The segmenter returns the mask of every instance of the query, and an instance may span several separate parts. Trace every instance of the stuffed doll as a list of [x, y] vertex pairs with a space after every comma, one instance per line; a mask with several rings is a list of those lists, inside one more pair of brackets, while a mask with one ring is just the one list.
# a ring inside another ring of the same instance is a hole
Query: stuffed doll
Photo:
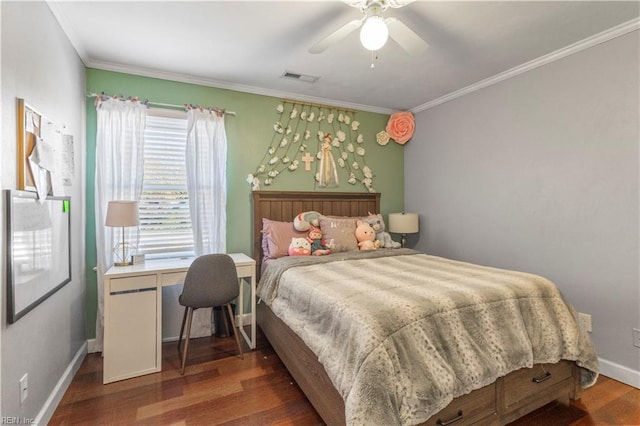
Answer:
[[312, 226], [310, 229], [309, 234], [307, 238], [311, 246], [311, 254], [318, 256], [332, 253], [329, 247], [322, 238], [322, 233], [320, 228], [314, 227]]
[[358, 242], [358, 246], [360, 250], [376, 250], [379, 246], [379, 242], [375, 240], [375, 232], [371, 226], [367, 223], [362, 220], [358, 220], [356, 223], [355, 235]]
[[319, 218], [321, 214], [315, 211], [307, 211], [299, 214], [295, 217], [293, 221], [295, 229], [299, 231], [308, 231], [312, 226], [319, 227]]
[[380, 247], [385, 248], [399, 248], [401, 244], [392, 240], [391, 235], [387, 232], [385, 232], [385, 224], [381, 214], [373, 214], [369, 212], [369, 216], [362, 219], [367, 223], [373, 228], [376, 234], [376, 238], [380, 243]]
[[288, 250], [289, 256], [307, 256], [311, 254], [311, 245], [309, 241], [305, 238], [299, 237], [300, 238], [293, 237]]

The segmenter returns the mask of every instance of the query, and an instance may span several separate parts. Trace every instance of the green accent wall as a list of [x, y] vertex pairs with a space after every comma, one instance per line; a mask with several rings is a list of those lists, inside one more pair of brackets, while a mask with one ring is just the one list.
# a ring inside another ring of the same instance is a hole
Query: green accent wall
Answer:
[[[227, 251], [251, 254], [251, 187], [246, 181], [248, 174], [253, 173], [262, 160], [273, 136], [273, 125], [277, 120], [276, 106], [282, 101], [278, 98], [204, 86], [88, 68], [86, 72], [87, 80], [87, 93], [102, 93], [133, 96], [155, 102], [171, 104], [196, 104], [208, 107], [216, 106], [236, 112], [238, 116], [227, 116], [225, 122], [228, 144], [227, 180], [228, 184], [227, 215]], [[362, 145], [366, 150], [366, 163], [374, 173], [374, 188], [381, 193], [381, 208], [386, 220], [388, 212], [402, 211], [404, 204], [404, 147], [391, 142], [385, 146], [377, 145], [375, 135], [385, 127], [389, 115], [358, 111], [355, 116], [360, 123], [360, 131], [366, 139]], [[97, 283], [96, 274], [92, 269], [96, 264], [95, 221], [94, 210], [96, 111], [92, 100], [87, 100], [86, 212], [87, 222], [86, 236], [87, 294], [87, 338], [94, 338], [97, 306]], [[303, 162], [295, 172], [284, 171], [270, 186], [263, 186], [262, 190], [365, 192], [364, 186], [359, 183], [354, 186], [346, 182], [346, 173], [340, 174], [340, 184], [338, 188], [319, 189], [314, 181], [315, 167], [309, 172], [305, 172]]]

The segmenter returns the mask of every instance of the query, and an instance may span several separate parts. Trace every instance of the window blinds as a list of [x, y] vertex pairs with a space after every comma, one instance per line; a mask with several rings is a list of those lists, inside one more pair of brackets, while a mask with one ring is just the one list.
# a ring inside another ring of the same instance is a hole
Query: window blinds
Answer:
[[140, 216], [140, 234], [138, 253], [144, 253], [147, 258], [175, 257], [194, 256], [194, 248], [186, 180], [185, 153], [187, 126], [186, 114], [184, 118], [150, 115], [146, 118], [144, 157], [145, 157], [143, 190], [139, 204]]

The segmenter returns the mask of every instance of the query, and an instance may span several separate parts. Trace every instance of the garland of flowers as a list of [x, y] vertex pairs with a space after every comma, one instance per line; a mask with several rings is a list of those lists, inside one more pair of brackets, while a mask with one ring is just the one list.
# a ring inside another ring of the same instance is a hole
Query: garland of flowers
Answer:
[[[267, 149], [260, 163], [252, 174], [248, 175], [247, 182], [252, 186], [252, 190], [259, 190], [262, 185], [268, 186], [285, 171], [294, 172], [300, 167], [300, 161], [305, 162], [305, 166], [313, 161], [316, 165], [315, 184], [319, 186], [339, 186], [337, 170], [330, 173], [322, 173], [321, 167], [330, 167], [326, 164], [335, 164], [347, 174], [347, 182], [352, 185], [360, 183], [370, 192], [375, 192], [373, 185], [373, 172], [367, 165], [365, 159], [364, 136], [359, 132], [360, 122], [355, 119], [355, 112], [327, 106], [289, 101], [282, 101], [276, 108], [277, 118], [273, 126], [273, 133]], [[325, 175], [332, 178], [325, 179]], [[316, 142], [312, 136], [316, 136]]]

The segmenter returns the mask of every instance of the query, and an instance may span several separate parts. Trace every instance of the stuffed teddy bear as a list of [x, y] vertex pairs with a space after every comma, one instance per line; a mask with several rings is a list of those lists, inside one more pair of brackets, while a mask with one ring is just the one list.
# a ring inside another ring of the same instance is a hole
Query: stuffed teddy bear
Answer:
[[385, 248], [399, 248], [401, 244], [392, 240], [391, 235], [387, 232], [385, 232], [385, 225], [381, 214], [373, 214], [369, 212], [369, 216], [362, 219], [367, 223], [373, 228], [376, 234], [376, 238], [380, 243], [380, 247]]
[[362, 220], [357, 220], [356, 225], [355, 235], [358, 242], [358, 246], [360, 250], [376, 250], [379, 246], [379, 242], [375, 240], [375, 232], [371, 226], [367, 223]]
[[321, 229], [313, 226], [310, 229], [309, 234], [307, 238], [311, 246], [311, 254], [317, 256], [324, 255], [332, 253], [331, 252], [330, 248], [322, 238], [322, 234]]
[[311, 245], [309, 241], [305, 238], [299, 237], [300, 238], [293, 237], [288, 249], [289, 256], [307, 256], [311, 254]]
[[307, 211], [299, 214], [295, 217], [293, 221], [295, 229], [299, 231], [308, 231], [312, 226], [319, 227], [319, 218], [321, 214], [315, 211]]

